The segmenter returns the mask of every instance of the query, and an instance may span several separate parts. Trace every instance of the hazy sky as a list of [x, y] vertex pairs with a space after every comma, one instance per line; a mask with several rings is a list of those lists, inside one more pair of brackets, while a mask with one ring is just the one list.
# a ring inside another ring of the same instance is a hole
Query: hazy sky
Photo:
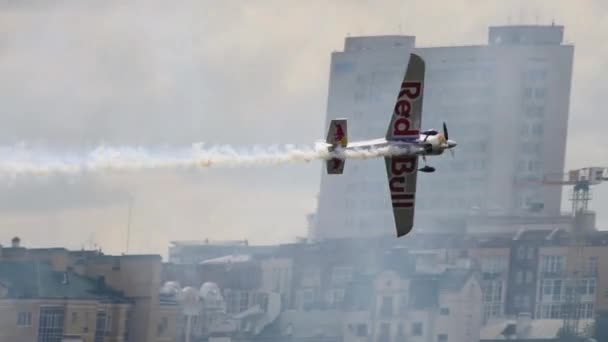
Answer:
[[[31, 5], [34, 1], [0, 2], [0, 145], [22, 143], [64, 146], [94, 146], [100, 143], [143, 145], [186, 144], [197, 142], [240, 145], [293, 143], [306, 144], [323, 137], [330, 53], [342, 49], [345, 35], [415, 34], [417, 46], [485, 44], [488, 25], [551, 23], [565, 25], [566, 42], [576, 44], [567, 157], [567, 169], [593, 165], [608, 166], [608, 141], [604, 140], [608, 119], [604, 118], [608, 71], [608, 4], [604, 1], [357, 1], [184, 1], [175, 2], [147, 1], [90, 1], [85, 5], [73, 0]], [[27, 246], [66, 246], [76, 249], [92, 238], [107, 252], [119, 253], [125, 250], [129, 197], [133, 197], [131, 252], [165, 254], [171, 239], [248, 239], [253, 243], [285, 242], [306, 234], [306, 214], [313, 211], [322, 166], [321, 162], [273, 168], [221, 169], [187, 173], [155, 172], [46, 180], [24, 180], [11, 184], [0, 184], [0, 243], [7, 244], [12, 236], [19, 235]], [[608, 208], [608, 185], [597, 187], [591, 206], [596, 209]], [[604, 210], [597, 219], [600, 227], [608, 229], [608, 211]]]

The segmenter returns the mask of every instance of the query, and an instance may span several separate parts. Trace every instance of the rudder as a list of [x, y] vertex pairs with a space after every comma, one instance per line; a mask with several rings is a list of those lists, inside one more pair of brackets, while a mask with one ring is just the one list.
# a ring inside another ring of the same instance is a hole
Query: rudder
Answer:
[[[334, 151], [337, 147], [343, 148], [347, 147], [348, 142], [347, 135], [347, 119], [333, 119], [330, 123], [326, 140], [326, 142], [330, 145], [329, 150], [330, 152]], [[344, 169], [345, 159], [333, 158], [326, 161], [327, 174], [342, 174]]]

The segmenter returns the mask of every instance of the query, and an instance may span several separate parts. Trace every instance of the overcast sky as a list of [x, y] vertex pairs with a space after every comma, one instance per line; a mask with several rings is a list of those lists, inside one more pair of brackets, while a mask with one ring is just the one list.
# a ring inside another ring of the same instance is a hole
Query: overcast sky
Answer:
[[[567, 156], [567, 169], [593, 165], [608, 166], [608, 143], [604, 138], [608, 120], [604, 115], [608, 73], [608, 8], [606, 1], [392, 1], [188, 1], [170, 2], [145, 0], [124, 2], [112, 1], [58, 1], [27, 5], [34, 1], [0, 1], [0, 144], [22, 143], [61, 146], [94, 146], [100, 143], [140, 145], [186, 144], [197, 142], [240, 145], [293, 143], [306, 144], [323, 137], [330, 53], [342, 49], [345, 35], [415, 34], [417, 46], [485, 44], [488, 25], [551, 23], [565, 25], [566, 42], [575, 44], [575, 55]], [[129, 197], [133, 199], [130, 252], [165, 254], [171, 239], [248, 239], [253, 243], [287, 242], [306, 234], [306, 215], [314, 209], [322, 163], [251, 169], [209, 170], [196, 173], [149, 172], [47, 180], [25, 180], [0, 186], [0, 243], [7, 244], [12, 236], [19, 235], [26, 246], [65, 246], [75, 249], [93, 239], [111, 254], [125, 251]], [[608, 185], [597, 187], [592, 205], [594, 209], [608, 208]], [[608, 210], [598, 216], [599, 227], [608, 229]]]

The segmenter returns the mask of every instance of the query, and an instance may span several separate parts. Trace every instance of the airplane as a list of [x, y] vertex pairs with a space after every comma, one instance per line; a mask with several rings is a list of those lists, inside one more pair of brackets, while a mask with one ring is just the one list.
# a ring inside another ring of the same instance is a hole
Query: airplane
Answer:
[[[443, 122], [443, 134], [434, 129], [420, 131], [421, 123], [425, 70], [425, 61], [418, 55], [412, 53], [396, 100], [385, 137], [366, 141], [348, 142], [347, 133], [347, 120], [343, 118], [331, 120], [325, 142], [325, 146], [331, 154], [326, 161], [326, 172], [331, 175], [342, 174], [344, 169], [346, 156], [333, 152], [346, 151], [358, 151], [385, 148], [395, 148], [396, 152], [384, 157], [396, 229], [398, 238], [406, 235], [412, 230], [414, 219], [414, 209], [417, 179], [417, 171], [429, 173], [435, 171], [434, 167], [427, 165], [426, 155], [441, 155], [445, 150], [449, 150], [453, 157], [453, 148], [458, 145], [455, 141], [449, 140], [447, 126]], [[418, 169], [418, 156], [423, 158], [424, 166]]]

